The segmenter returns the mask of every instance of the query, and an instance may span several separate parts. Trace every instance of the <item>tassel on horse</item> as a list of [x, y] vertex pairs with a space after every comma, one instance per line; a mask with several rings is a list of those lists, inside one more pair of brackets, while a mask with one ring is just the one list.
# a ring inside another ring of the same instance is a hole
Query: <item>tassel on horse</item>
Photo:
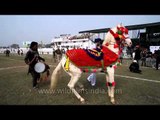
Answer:
[[65, 66], [64, 66], [66, 71], [69, 71], [69, 63], [70, 61], [68, 56], [66, 60]]

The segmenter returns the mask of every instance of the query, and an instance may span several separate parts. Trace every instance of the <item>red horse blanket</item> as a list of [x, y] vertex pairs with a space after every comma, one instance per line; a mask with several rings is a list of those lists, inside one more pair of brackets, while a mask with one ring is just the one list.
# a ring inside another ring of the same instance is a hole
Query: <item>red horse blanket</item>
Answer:
[[[100, 60], [96, 60], [88, 55], [86, 51], [83, 49], [71, 49], [73, 50], [69, 50], [66, 52], [66, 56], [70, 58], [68, 59], [77, 66], [80, 67], [95, 67], [99, 68], [102, 67], [102, 64]], [[102, 50], [103, 54], [103, 58], [104, 64], [105, 67], [110, 65], [112, 64], [118, 60], [118, 55], [113, 52], [106, 47], [103, 47]]]

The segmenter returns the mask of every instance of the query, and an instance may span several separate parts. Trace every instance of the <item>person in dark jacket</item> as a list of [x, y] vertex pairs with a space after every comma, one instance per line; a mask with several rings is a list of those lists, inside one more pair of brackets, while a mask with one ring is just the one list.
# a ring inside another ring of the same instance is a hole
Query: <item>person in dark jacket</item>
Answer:
[[134, 60], [136, 60], [139, 65], [139, 61], [141, 58], [141, 53], [140, 46], [138, 45], [136, 45], [135, 53]]
[[160, 69], [159, 68], [160, 60], [160, 49], [155, 51], [156, 59], [156, 70]]
[[33, 41], [34, 42], [31, 42], [30, 48], [26, 54], [25, 58], [24, 59], [25, 62], [28, 66], [29, 64], [28, 75], [30, 72], [32, 76], [33, 88], [38, 88], [38, 86], [37, 81], [38, 81], [40, 77], [40, 73], [37, 73], [34, 69], [35, 64], [40, 61], [42, 60], [44, 63], [45, 59], [43, 59], [43, 58], [39, 56], [38, 49], [38, 43]]
[[130, 71], [136, 73], [140, 73], [143, 72], [139, 69], [139, 65], [136, 60], [134, 60], [129, 67]]

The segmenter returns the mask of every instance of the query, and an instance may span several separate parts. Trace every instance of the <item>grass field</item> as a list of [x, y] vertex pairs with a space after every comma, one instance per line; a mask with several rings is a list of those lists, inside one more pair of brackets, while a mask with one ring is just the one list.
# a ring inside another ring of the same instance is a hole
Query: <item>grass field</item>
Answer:
[[[73, 94], [67, 86], [70, 78], [64, 71], [61, 71], [61, 75], [59, 80], [55, 91], [49, 91], [50, 81], [41, 82], [39, 90], [32, 90], [32, 80], [31, 75], [27, 75], [28, 66], [24, 62], [24, 56], [11, 55], [10, 57], [6, 57], [4, 54], [0, 54], [0, 105], [81, 105], [78, 99]], [[142, 74], [131, 73], [128, 68], [131, 60], [124, 60], [122, 65], [117, 68], [116, 72], [115, 81], [116, 81], [115, 98], [119, 104], [117, 105], [160, 105], [160, 70], [156, 70], [151, 68], [141, 67]], [[86, 79], [89, 74], [85, 72], [82, 76], [79, 81], [84, 85], [85, 91], [79, 91], [80, 95], [85, 98], [86, 102], [84, 105], [111, 105], [107, 93], [107, 89], [105, 85], [106, 81], [105, 80], [105, 74], [97, 74], [97, 83], [95, 87], [91, 86]], [[50, 65], [51, 69], [51, 73], [57, 64], [53, 62], [52, 56], [46, 55], [41, 56], [46, 59], [46, 63]], [[76, 89], [79, 90], [78, 86], [76, 86]]]

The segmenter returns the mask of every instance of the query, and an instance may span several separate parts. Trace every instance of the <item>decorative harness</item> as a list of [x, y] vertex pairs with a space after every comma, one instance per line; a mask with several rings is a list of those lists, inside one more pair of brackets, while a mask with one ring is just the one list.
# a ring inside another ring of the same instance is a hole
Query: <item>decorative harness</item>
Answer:
[[[122, 47], [123, 47], [121, 43], [125, 40], [123, 39], [128, 39], [122, 34], [126, 33], [124, 34], [128, 34], [128, 29], [123, 27], [117, 27], [118, 30], [115, 34], [110, 28], [109, 32], [112, 34], [116, 41], [116, 43], [114, 43], [114, 48], [119, 48], [119, 52], [118, 55], [120, 55], [122, 51]], [[108, 42], [104, 45], [108, 46], [109, 44]], [[110, 44], [110, 45], [111, 45], [112, 44]]]
[[[127, 29], [123, 27], [117, 27], [118, 31], [115, 33], [111, 30], [109, 31], [113, 36], [116, 41], [114, 44], [113, 42], [114, 48], [119, 48], [119, 50], [118, 57], [122, 51], [122, 50], [121, 46], [122, 47], [121, 43], [122, 43], [125, 38], [126, 40], [126, 37], [122, 34], [126, 33], [124, 34], [128, 34], [128, 29]], [[69, 70], [69, 64], [70, 60], [69, 57], [67, 57], [66, 62], [64, 66], [67, 71]], [[110, 45], [112, 44], [108, 42], [104, 45], [106, 46], [102, 46], [105, 47], [109, 45]], [[119, 64], [119, 60], [115, 65], [116, 66], [113, 66], [115, 69], [118, 64]], [[72, 56], [75, 54], [73, 53], [69, 54]], [[102, 67], [104, 67], [104, 64], [102, 64]]]
[[[104, 44], [107, 46], [110, 45], [114, 45], [114, 48], [119, 48], [119, 52], [118, 55], [120, 55], [122, 51], [123, 46], [122, 46], [121, 42], [122, 43], [125, 38], [126, 40], [126, 37], [122, 34], [126, 33], [124, 34], [128, 34], [128, 29], [127, 29], [123, 27], [117, 27], [118, 30], [115, 34], [110, 28], [110, 31], [109, 31], [113, 36], [116, 41], [116, 44], [115, 42], [111, 43], [112, 42]], [[103, 47], [102, 45], [100, 49], [95, 48], [97, 49], [86, 49], [86, 51], [90, 57], [91, 57], [97, 60], [102, 60], [103, 58], [103, 54], [102, 47]], [[102, 67], [104, 67], [103, 64]]]

